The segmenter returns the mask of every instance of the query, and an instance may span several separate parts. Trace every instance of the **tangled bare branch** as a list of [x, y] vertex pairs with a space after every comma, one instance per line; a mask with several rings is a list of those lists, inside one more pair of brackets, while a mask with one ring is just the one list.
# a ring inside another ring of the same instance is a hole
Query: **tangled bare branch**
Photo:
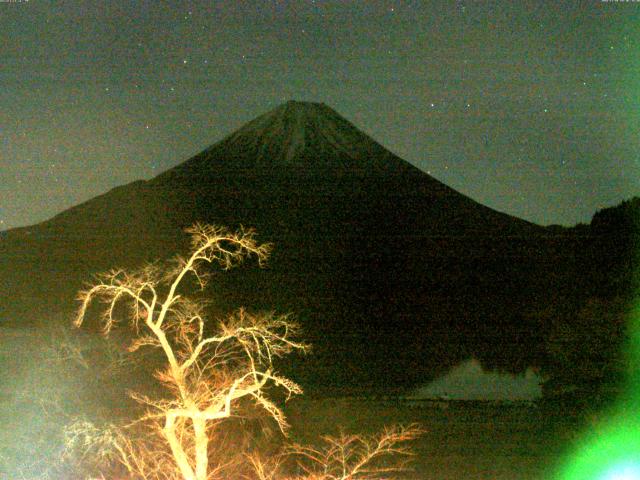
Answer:
[[306, 350], [306, 345], [294, 339], [299, 329], [288, 317], [272, 313], [252, 314], [243, 309], [218, 322], [213, 335], [207, 335], [203, 303], [189, 299], [178, 292], [183, 281], [190, 273], [203, 288], [209, 278], [203, 265], [215, 263], [225, 270], [240, 264], [249, 256], [254, 256], [263, 265], [272, 249], [270, 245], [256, 243], [254, 231], [242, 229], [234, 233], [220, 227], [197, 224], [186, 231], [192, 236], [190, 257], [176, 259], [170, 269], [163, 271], [156, 263], [131, 273], [120, 270], [113, 270], [98, 276], [97, 281], [79, 294], [80, 307], [74, 323], [79, 327], [85, 321], [92, 300], [100, 300], [105, 306], [101, 315], [103, 332], [108, 335], [123, 316], [132, 326], [136, 335], [129, 348], [131, 353], [143, 347], [160, 348], [165, 355], [166, 367], [154, 375], [172, 393], [169, 400], [153, 400], [141, 394], [132, 393], [133, 398], [148, 408], [147, 414], [128, 427], [137, 429], [144, 424], [151, 432], [145, 441], [131, 441], [131, 430], [109, 437], [110, 455], [103, 459], [109, 460], [116, 456], [129, 474], [144, 480], [159, 479], [206, 480], [213, 478], [222, 466], [210, 462], [209, 447], [217, 423], [237, 413], [236, 407], [242, 398], [251, 399], [273, 418], [282, 431], [286, 432], [287, 424], [281, 409], [265, 396], [264, 387], [271, 384], [284, 390], [288, 396], [302, 392], [297, 384], [273, 372], [273, 359], [297, 350]]
[[[398, 426], [388, 427], [378, 434], [371, 436], [341, 433], [337, 436], [323, 436], [321, 446], [305, 446], [296, 444], [290, 447], [283, 456], [263, 460], [257, 455], [250, 456], [249, 460], [253, 466], [255, 474], [259, 480], [346, 480], [373, 480], [397, 478], [408, 470], [408, 464], [413, 454], [407, 444], [421, 435], [424, 431], [418, 426], [414, 424], [406, 426]], [[287, 475], [284, 471], [286, 463], [285, 458], [296, 458], [296, 468], [294, 473]]]
[[[105, 478], [104, 465], [110, 466], [111, 479], [123, 477], [141, 480], [210, 480], [249, 475], [260, 480], [370, 480], [395, 477], [405, 470], [411, 453], [405, 444], [422, 433], [417, 426], [387, 428], [377, 436], [346, 435], [322, 437], [321, 447], [294, 445], [281, 454], [262, 459], [256, 452], [246, 455], [243, 448], [234, 453], [229, 441], [229, 418], [241, 416], [248, 403], [264, 412], [286, 434], [288, 424], [281, 408], [267, 396], [267, 386], [278, 387], [288, 397], [303, 392], [299, 385], [274, 371], [274, 359], [296, 351], [305, 351], [309, 346], [297, 340], [300, 327], [287, 316], [270, 312], [257, 314], [241, 309], [211, 325], [206, 319], [206, 303], [185, 296], [183, 280], [189, 275], [203, 288], [211, 278], [204, 266], [216, 264], [225, 271], [237, 265], [253, 256], [263, 265], [272, 249], [270, 245], [257, 243], [254, 230], [241, 229], [237, 232], [210, 225], [197, 224], [187, 230], [192, 239], [189, 258], [176, 257], [168, 268], [153, 263], [133, 272], [113, 270], [96, 277], [96, 281], [78, 295], [80, 305], [74, 323], [79, 328], [88, 316], [94, 299], [102, 303], [101, 320], [103, 333], [108, 334], [120, 323], [129, 323], [134, 333], [129, 352], [152, 346], [164, 354], [164, 366], [153, 375], [167, 389], [167, 397], [158, 399], [133, 391], [129, 395], [145, 409], [145, 413], [127, 425], [99, 428], [85, 421], [75, 422], [66, 430], [67, 452], [78, 461], [90, 464], [100, 478]], [[294, 470], [285, 470], [293, 458]]]

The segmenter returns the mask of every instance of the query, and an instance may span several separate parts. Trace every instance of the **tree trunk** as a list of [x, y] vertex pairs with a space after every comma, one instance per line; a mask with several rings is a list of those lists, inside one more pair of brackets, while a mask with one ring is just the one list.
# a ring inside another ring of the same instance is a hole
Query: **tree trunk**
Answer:
[[192, 418], [195, 436], [196, 471], [196, 480], [206, 480], [208, 467], [208, 437], [206, 433], [206, 420], [202, 418]]
[[173, 457], [184, 479], [185, 480], [194, 480], [201, 478], [195, 476], [187, 457], [187, 456], [175, 434], [175, 418], [173, 415], [167, 414], [164, 432], [172, 451]]

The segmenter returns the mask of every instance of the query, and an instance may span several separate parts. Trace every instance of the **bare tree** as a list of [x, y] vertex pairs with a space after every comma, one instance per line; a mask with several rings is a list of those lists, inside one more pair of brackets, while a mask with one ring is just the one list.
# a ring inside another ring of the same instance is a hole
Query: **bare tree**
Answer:
[[[98, 276], [97, 281], [79, 294], [81, 304], [74, 324], [82, 326], [94, 300], [104, 301], [101, 320], [104, 334], [108, 334], [122, 317], [129, 322], [135, 333], [129, 350], [133, 352], [142, 347], [156, 347], [162, 352], [165, 366], [155, 376], [170, 393], [167, 399], [153, 399], [139, 393], [131, 393], [133, 398], [147, 407], [146, 414], [124, 429], [104, 429], [99, 432], [80, 422], [68, 428], [68, 444], [72, 447], [80, 447], [86, 452], [94, 448], [101, 461], [118, 461], [128, 476], [148, 480], [211, 480], [224, 468], [224, 461], [211, 461], [216, 425], [237, 413], [241, 401], [251, 400], [272, 418], [284, 433], [288, 425], [281, 409], [266, 396], [265, 389], [270, 385], [280, 387], [288, 395], [301, 393], [301, 388], [294, 382], [273, 372], [273, 359], [296, 350], [305, 350], [306, 346], [295, 339], [299, 327], [287, 317], [273, 314], [252, 314], [242, 309], [219, 321], [211, 331], [204, 317], [205, 304], [184, 296], [185, 279], [191, 275], [203, 288], [210, 278], [203, 266], [214, 263], [227, 270], [239, 264], [248, 257], [256, 257], [261, 265], [270, 254], [270, 245], [257, 243], [252, 230], [229, 231], [219, 227], [197, 224], [188, 230], [192, 237], [190, 257], [177, 259], [171, 268], [165, 269], [153, 263], [133, 272], [114, 270]], [[150, 430], [136, 438], [140, 425]]]
[[[388, 427], [378, 434], [370, 436], [341, 433], [337, 436], [323, 436], [321, 445], [317, 447], [295, 444], [288, 448], [284, 455], [263, 460], [257, 454], [250, 457], [255, 473], [259, 480], [333, 480], [370, 480], [395, 478], [408, 470], [408, 464], [413, 454], [406, 443], [421, 435], [424, 431], [417, 425], [413, 424], [406, 426], [396, 426]], [[286, 468], [286, 464], [291, 458], [295, 459], [297, 472], [288, 475], [283, 472]]]

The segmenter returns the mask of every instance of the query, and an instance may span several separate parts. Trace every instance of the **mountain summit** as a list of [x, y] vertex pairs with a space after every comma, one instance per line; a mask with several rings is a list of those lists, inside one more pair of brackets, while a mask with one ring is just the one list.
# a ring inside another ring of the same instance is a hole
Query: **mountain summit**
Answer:
[[519, 370], [537, 361], [538, 345], [530, 336], [539, 331], [521, 317], [543, 282], [541, 251], [534, 237], [544, 229], [486, 207], [453, 190], [394, 155], [324, 104], [289, 102], [261, 116], [194, 157], [152, 179], [125, 185], [70, 209], [41, 224], [7, 232], [0, 246], [0, 275], [11, 295], [0, 295], [0, 320], [23, 322], [70, 318], [76, 292], [93, 273], [114, 267], [132, 268], [146, 261], [162, 260], [186, 248], [183, 229], [197, 221], [236, 227], [240, 224], [257, 228], [261, 240], [273, 242], [276, 249], [267, 270], [246, 269], [218, 276], [207, 293], [219, 312], [242, 305], [252, 308], [270, 308], [295, 314], [304, 326], [305, 335], [315, 346], [315, 354], [290, 366], [291, 374], [309, 388], [321, 388], [324, 392], [401, 388], [424, 382], [437, 372], [471, 355], [497, 367]]
[[374, 152], [378, 154], [382, 153], [380, 146], [360, 132], [352, 125], [324, 104], [291, 101], [257, 118], [226, 139], [224, 143], [225, 148], [241, 150], [246, 149], [256, 153], [254, 161], [269, 164], [276, 160], [286, 165], [294, 165], [314, 155], [318, 158], [335, 157], [338, 152], [355, 161], [333, 167], [344, 168], [354, 167], [354, 163], [359, 167], [366, 167], [356, 163], [362, 160], [363, 154]]
[[219, 143], [208, 149], [191, 162], [206, 162], [212, 157], [221, 152], [231, 152], [232, 165], [236, 168], [287, 168], [300, 172], [333, 169], [336, 173], [357, 172], [364, 174], [385, 173], [397, 168], [404, 168], [404, 162], [394, 162], [394, 155], [389, 152], [346, 120], [332, 109], [321, 103], [290, 101], [258, 117]]

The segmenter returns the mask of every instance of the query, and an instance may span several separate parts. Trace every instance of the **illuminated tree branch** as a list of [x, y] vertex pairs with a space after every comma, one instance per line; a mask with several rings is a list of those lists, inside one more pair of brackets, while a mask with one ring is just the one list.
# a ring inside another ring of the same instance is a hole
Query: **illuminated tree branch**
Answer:
[[191, 254], [187, 259], [177, 258], [173, 267], [164, 271], [156, 265], [150, 265], [131, 273], [115, 270], [99, 276], [95, 284], [79, 294], [80, 307], [74, 323], [78, 327], [82, 325], [94, 300], [100, 300], [106, 305], [102, 314], [102, 330], [107, 335], [123, 315], [135, 330], [135, 337], [128, 350], [134, 351], [147, 346], [160, 347], [168, 365], [155, 376], [173, 395], [170, 400], [152, 400], [140, 394], [131, 394], [134, 399], [150, 408], [146, 415], [133, 424], [147, 424], [167, 445], [152, 441], [134, 442], [124, 434], [109, 437], [118, 461], [130, 475], [145, 480], [160, 479], [209, 480], [219, 467], [210, 467], [209, 445], [212, 440], [213, 424], [234, 415], [236, 402], [244, 398], [252, 399], [274, 419], [282, 431], [286, 432], [287, 424], [281, 410], [263, 394], [268, 383], [280, 387], [289, 395], [302, 393], [297, 383], [273, 373], [273, 359], [296, 350], [305, 350], [306, 345], [293, 339], [299, 329], [288, 317], [271, 314], [251, 314], [242, 309], [217, 324], [214, 335], [207, 336], [203, 304], [189, 299], [178, 293], [186, 276], [191, 273], [202, 288], [209, 280], [203, 265], [217, 263], [224, 271], [232, 268], [251, 256], [264, 264], [270, 252], [270, 245], [257, 244], [253, 230], [243, 230], [233, 233], [219, 227], [197, 224], [188, 230], [192, 237]]
[[[296, 445], [291, 446], [284, 456], [263, 460], [257, 454], [248, 457], [259, 480], [372, 480], [396, 478], [408, 469], [408, 463], [413, 455], [406, 443], [413, 440], [423, 433], [422, 429], [414, 425], [387, 427], [380, 434], [369, 436], [340, 433], [337, 437], [329, 436], [322, 436], [323, 444], [319, 447]], [[296, 464], [298, 473], [287, 477], [282, 471], [286, 459], [291, 457], [297, 458]]]

